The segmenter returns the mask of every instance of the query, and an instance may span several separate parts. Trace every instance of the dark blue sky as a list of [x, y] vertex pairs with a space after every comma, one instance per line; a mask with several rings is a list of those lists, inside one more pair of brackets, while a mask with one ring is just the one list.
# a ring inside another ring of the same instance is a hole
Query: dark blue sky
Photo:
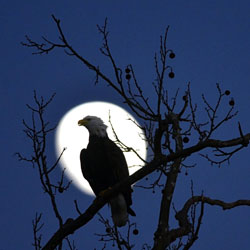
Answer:
[[[249, 132], [250, 80], [249, 66], [250, 22], [249, 18], [250, 4], [248, 0], [230, 1], [226, 0], [216, 1], [186, 1], [182, 0], [172, 1], [71, 1], [5, 1], [0, 3], [1, 51], [0, 69], [1, 141], [2, 139], [1, 156], [2, 160], [0, 182], [1, 203], [0, 207], [1, 221], [0, 233], [1, 237], [0, 250], [32, 249], [32, 220], [37, 212], [42, 212], [44, 221], [43, 242], [44, 244], [57, 228], [57, 222], [52, 215], [52, 210], [47, 196], [43, 193], [36, 170], [22, 162], [18, 162], [13, 153], [20, 151], [28, 156], [32, 153], [31, 145], [22, 131], [22, 119], [30, 120], [30, 113], [24, 104], [32, 102], [33, 90], [47, 98], [56, 91], [56, 97], [46, 113], [46, 118], [55, 125], [67, 111], [78, 104], [93, 100], [108, 101], [126, 107], [112, 89], [101, 83], [94, 87], [95, 75], [89, 71], [76, 59], [65, 55], [62, 51], [56, 50], [48, 55], [38, 56], [31, 55], [32, 50], [21, 46], [20, 42], [25, 40], [26, 34], [38, 42], [41, 34], [56, 41], [58, 35], [50, 14], [61, 19], [61, 25], [71, 44], [80, 53], [96, 65], [100, 66], [107, 74], [112, 74], [109, 65], [99, 51], [102, 39], [96, 28], [96, 24], [103, 25], [105, 17], [109, 17], [110, 45], [120, 67], [125, 68], [127, 64], [132, 64], [145, 93], [153, 99], [151, 82], [155, 79], [153, 57], [159, 46], [159, 37], [170, 24], [168, 46], [176, 52], [176, 59], [170, 62], [177, 76], [167, 84], [171, 93], [180, 87], [183, 94], [190, 80], [194, 98], [199, 103], [201, 93], [205, 93], [211, 102], [215, 102], [216, 82], [221, 84], [222, 89], [230, 89], [240, 114], [218, 134], [218, 138], [228, 139], [239, 136], [236, 122], [241, 121], [243, 131]], [[203, 159], [198, 156], [192, 158], [193, 163], [198, 162], [197, 167], [189, 172], [187, 177], [183, 173], [179, 179], [174, 201], [178, 210], [190, 195], [190, 181], [193, 180], [195, 194], [200, 194], [203, 190], [205, 195], [227, 201], [238, 199], [250, 199], [250, 182], [249, 149], [246, 148], [232, 159], [230, 165], [220, 168], [212, 167]], [[223, 212], [220, 208], [206, 206], [204, 219], [199, 238], [192, 249], [248, 249], [250, 226], [249, 222], [250, 208], [239, 208]], [[136, 221], [140, 234], [131, 239], [137, 244], [135, 249], [140, 249], [143, 243], [152, 244], [158, 217], [159, 195], [135, 188], [133, 207], [137, 214]], [[69, 191], [57, 198], [63, 217], [77, 217], [73, 201], [76, 198], [82, 211], [89, 206], [93, 198], [85, 195], [72, 186]], [[78, 249], [102, 249], [94, 233], [102, 233], [103, 229], [95, 217], [91, 222], [73, 235]], [[50, 141], [48, 160], [55, 160], [53, 136]]]

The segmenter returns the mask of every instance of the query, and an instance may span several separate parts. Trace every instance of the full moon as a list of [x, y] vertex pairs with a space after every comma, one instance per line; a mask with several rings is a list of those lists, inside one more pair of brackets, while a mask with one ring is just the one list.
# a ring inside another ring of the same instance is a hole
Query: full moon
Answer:
[[[146, 160], [146, 144], [144, 132], [136, 125], [138, 123], [133, 116], [119, 106], [105, 102], [89, 102], [77, 106], [70, 110], [62, 117], [56, 130], [55, 141], [57, 158], [63, 153], [59, 162], [62, 169], [65, 169], [65, 173], [75, 186], [87, 194], [94, 195], [88, 183], [84, 178], [81, 171], [80, 162], [80, 153], [81, 149], [86, 148], [88, 143], [89, 134], [86, 128], [78, 125], [78, 121], [88, 115], [100, 117], [108, 127], [107, 130], [108, 135], [111, 140], [115, 141], [115, 134], [116, 134], [119, 140], [125, 145], [130, 148], [133, 148], [142, 159]], [[136, 171], [144, 165], [143, 161], [132, 151], [124, 152], [124, 153], [129, 169], [130, 175]], [[114, 134], [112, 127], [116, 133]]]

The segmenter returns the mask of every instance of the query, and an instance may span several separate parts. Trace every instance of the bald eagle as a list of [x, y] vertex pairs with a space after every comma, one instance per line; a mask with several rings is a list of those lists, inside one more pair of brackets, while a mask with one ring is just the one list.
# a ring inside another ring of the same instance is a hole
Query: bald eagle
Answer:
[[[112, 187], [119, 182], [127, 178], [129, 175], [127, 163], [122, 151], [108, 136], [106, 131], [107, 127], [100, 118], [93, 116], [87, 116], [78, 122], [78, 126], [85, 126], [89, 132], [89, 142], [86, 149], [82, 149], [80, 155], [81, 169], [84, 177], [89, 183], [96, 196], [108, 188]], [[128, 214], [135, 216], [135, 212], [130, 207], [132, 204], [132, 200], [131, 196], [132, 190], [130, 185], [123, 189], [120, 193], [109, 201], [113, 221], [115, 226], [121, 227], [125, 225], [128, 219]]]

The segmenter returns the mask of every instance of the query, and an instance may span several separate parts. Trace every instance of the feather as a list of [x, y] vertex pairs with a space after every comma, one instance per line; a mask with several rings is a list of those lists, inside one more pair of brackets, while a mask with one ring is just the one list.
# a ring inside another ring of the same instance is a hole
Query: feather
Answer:
[[125, 226], [126, 222], [127, 224], [128, 218], [127, 205], [123, 195], [121, 194], [119, 194], [119, 195], [110, 200], [111, 212], [113, 221], [116, 226], [120, 227]]

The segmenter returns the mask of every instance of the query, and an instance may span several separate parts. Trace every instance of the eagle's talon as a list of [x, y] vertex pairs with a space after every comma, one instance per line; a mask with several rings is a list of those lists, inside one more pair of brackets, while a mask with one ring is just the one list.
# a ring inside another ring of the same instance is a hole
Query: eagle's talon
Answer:
[[111, 187], [107, 187], [109, 188], [103, 190], [99, 192], [98, 196], [104, 196], [110, 189], [111, 191]]

